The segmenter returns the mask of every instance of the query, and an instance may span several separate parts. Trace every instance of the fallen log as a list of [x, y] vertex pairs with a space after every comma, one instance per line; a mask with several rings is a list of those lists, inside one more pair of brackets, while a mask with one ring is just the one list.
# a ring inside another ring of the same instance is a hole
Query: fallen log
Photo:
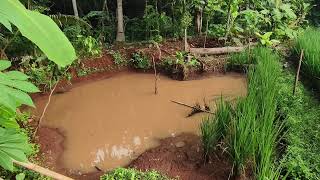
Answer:
[[190, 48], [190, 53], [194, 54], [205, 55], [215, 55], [231, 53], [241, 52], [245, 50], [246, 48], [246, 46], [241, 46], [239, 47], [228, 47], [212, 48]]
[[52, 178], [58, 180], [73, 180], [73, 179], [68, 177], [61, 174], [59, 174], [50, 170], [37, 165], [30, 162], [21, 162], [14, 160], [13, 161], [14, 163], [21, 166], [26, 168], [37, 172], [41, 174]]

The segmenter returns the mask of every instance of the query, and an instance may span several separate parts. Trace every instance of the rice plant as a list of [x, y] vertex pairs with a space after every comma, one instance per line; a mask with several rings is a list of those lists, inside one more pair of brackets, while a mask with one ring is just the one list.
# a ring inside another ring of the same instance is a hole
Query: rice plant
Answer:
[[212, 153], [215, 149], [216, 145], [224, 138], [227, 132], [230, 123], [232, 112], [232, 108], [230, 103], [223, 100], [222, 96], [220, 100], [217, 104], [217, 108], [216, 112], [214, 116], [209, 116], [204, 118], [201, 124], [200, 128], [201, 132], [202, 142], [204, 150], [204, 158], [207, 160], [210, 153]]
[[234, 168], [238, 176], [239, 175], [244, 172], [248, 163], [253, 163], [253, 169], [256, 179], [272, 179], [280, 176], [280, 171], [276, 169], [274, 165], [275, 159], [275, 148], [278, 140], [281, 127], [277, 121], [276, 116], [276, 108], [277, 104], [276, 99], [278, 92], [277, 78], [279, 77], [280, 73], [279, 57], [273, 53], [270, 49], [264, 48], [256, 48], [251, 52], [252, 60], [257, 63], [254, 67], [250, 67], [248, 73], [249, 82], [248, 89], [248, 96], [243, 100], [239, 101], [232, 123], [230, 130], [230, 137], [228, 141], [229, 149], [231, 155], [234, 163]]
[[294, 52], [298, 58], [302, 50], [304, 51], [304, 55], [302, 67], [303, 73], [305, 73], [309, 76], [319, 79], [320, 77], [320, 48], [319, 44], [320, 40], [320, 29], [313, 28], [309, 28], [300, 36], [296, 39], [296, 41], [294, 49]]
[[230, 132], [228, 140], [228, 146], [229, 152], [233, 161], [233, 166], [234, 172], [232, 174], [239, 175], [245, 171], [246, 165], [251, 158], [253, 153], [254, 145], [254, 137], [255, 133], [254, 131], [256, 115], [256, 107], [253, 98], [248, 97], [239, 101], [236, 110], [235, 115], [232, 120], [230, 127]]

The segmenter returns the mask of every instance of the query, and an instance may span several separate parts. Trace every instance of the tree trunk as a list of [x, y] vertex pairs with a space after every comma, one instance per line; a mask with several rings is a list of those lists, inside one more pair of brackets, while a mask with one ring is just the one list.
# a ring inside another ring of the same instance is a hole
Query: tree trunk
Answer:
[[204, 48], [206, 48], [206, 43], [208, 34], [209, 20], [207, 17], [206, 28], [205, 36], [204, 43]]
[[198, 34], [200, 35], [201, 29], [201, 12], [199, 11], [197, 11], [196, 20], [196, 26], [197, 30], [196, 28]]
[[188, 47], [187, 36], [187, 28], [185, 28], [184, 33], [184, 50], [187, 51], [188, 51]]
[[200, 15], [200, 32], [199, 32], [201, 36], [201, 33], [203, 25], [203, 11], [201, 8]]
[[117, 0], [117, 32], [116, 41], [119, 42], [124, 42], [125, 40], [124, 30], [123, 13], [122, 0]]
[[242, 46], [240, 47], [228, 47], [212, 48], [190, 48], [190, 53], [194, 54], [203, 55], [217, 55], [222, 54], [235, 53], [244, 51], [246, 48], [246, 46]]
[[72, 0], [73, 10], [74, 10], [74, 14], [78, 19], [79, 15], [77, 5], [77, 1], [76, 0]]
[[230, 29], [231, 17], [231, 2], [232, 4], [231, 0], [229, 0], [228, 5], [228, 6], [227, 21], [226, 26], [225, 41], [227, 41]]

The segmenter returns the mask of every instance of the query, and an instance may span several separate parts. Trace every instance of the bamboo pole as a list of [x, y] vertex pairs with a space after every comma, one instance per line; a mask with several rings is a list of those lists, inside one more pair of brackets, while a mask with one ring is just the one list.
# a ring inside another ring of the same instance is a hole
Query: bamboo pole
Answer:
[[293, 96], [295, 96], [297, 84], [298, 84], [300, 72], [302, 62], [304, 54], [304, 50], [302, 49], [300, 56], [299, 64], [298, 67], [296, 75], [295, 82], [293, 90]]
[[14, 163], [21, 166], [34, 171], [46, 176], [53, 178], [57, 180], [74, 180], [71, 178], [63, 175], [50, 170], [40, 166], [32, 163], [30, 162], [25, 162], [27, 163], [16, 161], [17, 160], [13, 160]]

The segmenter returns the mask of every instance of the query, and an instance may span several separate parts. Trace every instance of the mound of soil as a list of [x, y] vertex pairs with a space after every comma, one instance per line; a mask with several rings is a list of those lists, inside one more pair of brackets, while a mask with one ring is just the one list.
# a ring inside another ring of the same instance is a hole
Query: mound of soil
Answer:
[[161, 140], [161, 145], [144, 153], [141, 155], [128, 166], [130, 167], [142, 170], [147, 170], [154, 169], [158, 171], [171, 177], [178, 177], [182, 180], [223, 180], [228, 179], [232, 168], [225, 155], [220, 152], [216, 152], [209, 161], [210, 162], [204, 164], [203, 153], [201, 146], [200, 138], [198, 136], [191, 134], [182, 134], [176, 137], [172, 137]]

